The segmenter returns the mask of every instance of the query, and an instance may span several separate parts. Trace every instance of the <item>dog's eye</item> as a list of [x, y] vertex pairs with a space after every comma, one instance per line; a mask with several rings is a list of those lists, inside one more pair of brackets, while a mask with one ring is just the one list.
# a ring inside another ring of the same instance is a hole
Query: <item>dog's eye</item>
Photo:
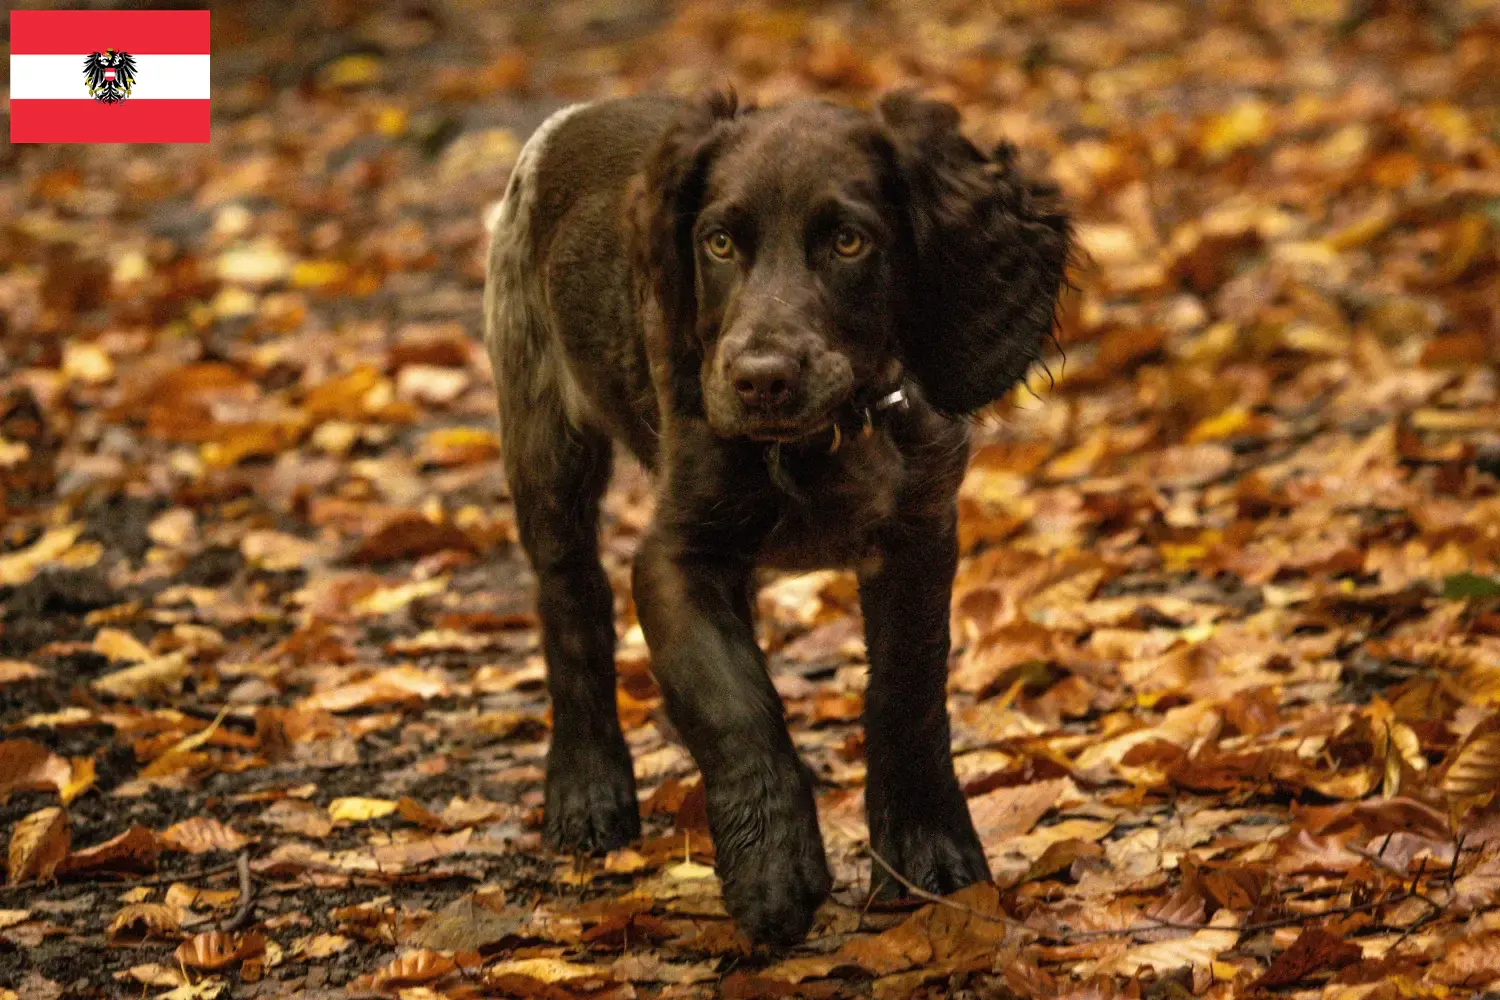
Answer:
[[834, 232], [833, 241], [833, 248], [838, 255], [845, 258], [853, 258], [859, 256], [868, 247], [868, 238], [858, 230], [850, 226], [843, 226]]
[[703, 241], [703, 245], [710, 255], [718, 259], [727, 260], [733, 257], [735, 250], [733, 239], [728, 232], [722, 229], [717, 229], [706, 236]]

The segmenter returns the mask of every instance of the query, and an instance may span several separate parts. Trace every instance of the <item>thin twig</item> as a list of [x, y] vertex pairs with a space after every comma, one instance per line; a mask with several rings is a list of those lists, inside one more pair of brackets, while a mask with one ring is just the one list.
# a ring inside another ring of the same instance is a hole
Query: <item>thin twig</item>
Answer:
[[194, 871], [179, 873], [169, 873], [138, 880], [122, 880], [120, 884], [135, 887], [162, 885], [177, 882], [185, 882], [220, 875], [235, 870], [238, 866], [238, 860]]
[[239, 877], [239, 905], [237, 911], [228, 919], [221, 924], [220, 930], [226, 933], [231, 933], [242, 929], [249, 921], [254, 908], [255, 900], [254, 883], [251, 877], [248, 850], [242, 850], [236, 861]]
[[[185, 882], [219, 875], [235, 870], [238, 865], [238, 861], [189, 872], [163, 874], [146, 878], [136, 879], [125, 877], [111, 879], [105, 876], [112, 873], [99, 873], [90, 878], [74, 879], [66, 876], [57, 882], [71, 884], [86, 884], [90, 882], [130, 888], [161, 885], [176, 882]], [[12, 891], [37, 892], [40, 882], [32, 881], [0, 886], [0, 894]]]
[[[1142, 915], [1129, 927], [1082, 931], [1067, 931], [1060, 935], [1048, 933], [1003, 915], [988, 914], [921, 888], [904, 877], [873, 849], [867, 846], [864, 850], [887, 874], [917, 898], [983, 919], [1007, 924], [1038, 935], [1041, 940], [1059, 944], [1105, 937], [1127, 936], [1157, 930], [1166, 929], [1196, 932], [1214, 928], [1210, 925], [1169, 921]], [[1223, 929], [1245, 934], [1305, 924], [1323, 918], [1355, 914], [1402, 903], [1409, 899], [1418, 899], [1431, 909], [1409, 928], [1408, 932], [1429, 921], [1442, 911], [1441, 905], [1414, 889], [1421, 876], [1420, 869], [1413, 890], [1361, 903], [1338, 907], [1326, 911], [1253, 922]]]
[[[1405, 891], [1395, 896], [1384, 897], [1359, 904], [1352, 904], [1317, 913], [1312, 913], [1247, 923], [1231, 929], [1243, 934], [1305, 924], [1322, 918], [1360, 913], [1390, 905], [1396, 905], [1412, 898], [1420, 899], [1430, 906], [1437, 907], [1436, 903], [1424, 896]], [[1043, 934], [1050, 940], [1058, 941], [1083, 940], [1101, 937], [1122, 936], [1160, 929], [1173, 929], [1197, 931], [1213, 928], [1206, 924], [1191, 924], [1163, 921], [1147, 916], [1139, 916], [1137, 920], [1150, 921], [1149, 925], [1102, 930], [1070, 932], [1062, 938]]]
[[896, 871], [873, 847], [866, 846], [865, 851], [886, 873], [915, 897], [934, 904], [954, 909], [984, 920], [1006, 924], [1021, 929], [1027, 929], [1020, 922], [1001, 914], [989, 914], [931, 892], [916, 885]]

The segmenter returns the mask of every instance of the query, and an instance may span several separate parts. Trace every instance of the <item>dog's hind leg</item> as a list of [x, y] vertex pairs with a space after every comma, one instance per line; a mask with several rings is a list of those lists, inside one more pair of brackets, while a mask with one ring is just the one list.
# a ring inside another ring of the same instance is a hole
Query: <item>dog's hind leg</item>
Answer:
[[[631, 761], [617, 717], [612, 590], [600, 562], [598, 544], [599, 502], [611, 475], [611, 441], [600, 432], [571, 426], [555, 393], [545, 390], [530, 401], [502, 391], [501, 422], [506, 475], [515, 507], [520, 539], [537, 578], [537, 604], [553, 714], [553, 731], [546, 772], [544, 838], [559, 849], [608, 850], [622, 845], [639, 835], [639, 817]], [[525, 385], [526, 375], [501, 364], [498, 377], [518, 379], [511, 386]]]
[[[610, 478], [612, 440], [584, 419], [585, 403], [551, 332], [530, 247], [530, 213], [533, 207], [534, 157], [523, 150], [504, 202], [496, 214], [486, 295], [487, 341], [498, 390], [504, 466], [516, 512], [520, 540], [537, 578], [537, 601], [553, 716], [553, 731], [546, 772], [544, 837], [553, 847], [605, 851], [622, 845], [639, 835], [639, 816], [631, 761], [617, 716], [612, 592], [598, 555], [599, 502]], [[545, 124], [528, 148], [545, 138]]]
[[507, 475], [516, 509], [520, 538], [538, 580], [538, 607], [553, 715], [552, 741], [547, 761], [544, 834], [549, 844], [562, 849], [607, 850], [626, 844], [640, 833], [632, 764], [617, 717], [612, 590], [598, 558], [598, 505], [610, 475], [611, 442], [603, 434], [564, 427], [558, 411], [534, 408], [507, 423], [504, 440]]

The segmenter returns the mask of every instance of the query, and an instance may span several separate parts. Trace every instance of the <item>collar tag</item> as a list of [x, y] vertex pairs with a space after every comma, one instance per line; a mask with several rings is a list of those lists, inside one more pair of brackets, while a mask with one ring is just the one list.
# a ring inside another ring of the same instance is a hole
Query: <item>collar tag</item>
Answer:
[[873, 403], [873, 410], [883, 410], [894, 406], [904, 411], [909, 408], [909, 401], [903, 389], [899, 387]]

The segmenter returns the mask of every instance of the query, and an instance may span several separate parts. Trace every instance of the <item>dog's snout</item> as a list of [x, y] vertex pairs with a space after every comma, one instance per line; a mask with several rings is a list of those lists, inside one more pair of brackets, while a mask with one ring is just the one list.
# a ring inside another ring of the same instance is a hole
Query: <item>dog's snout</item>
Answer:
[[781, 406], [788, 402], [796, 392], [800, 378], [800, 366], [796, 360], [782, 353], [747, 352], [741, 354], [731, 366], [730, 377], [739, 400], [748, 408], [763, 409]]

